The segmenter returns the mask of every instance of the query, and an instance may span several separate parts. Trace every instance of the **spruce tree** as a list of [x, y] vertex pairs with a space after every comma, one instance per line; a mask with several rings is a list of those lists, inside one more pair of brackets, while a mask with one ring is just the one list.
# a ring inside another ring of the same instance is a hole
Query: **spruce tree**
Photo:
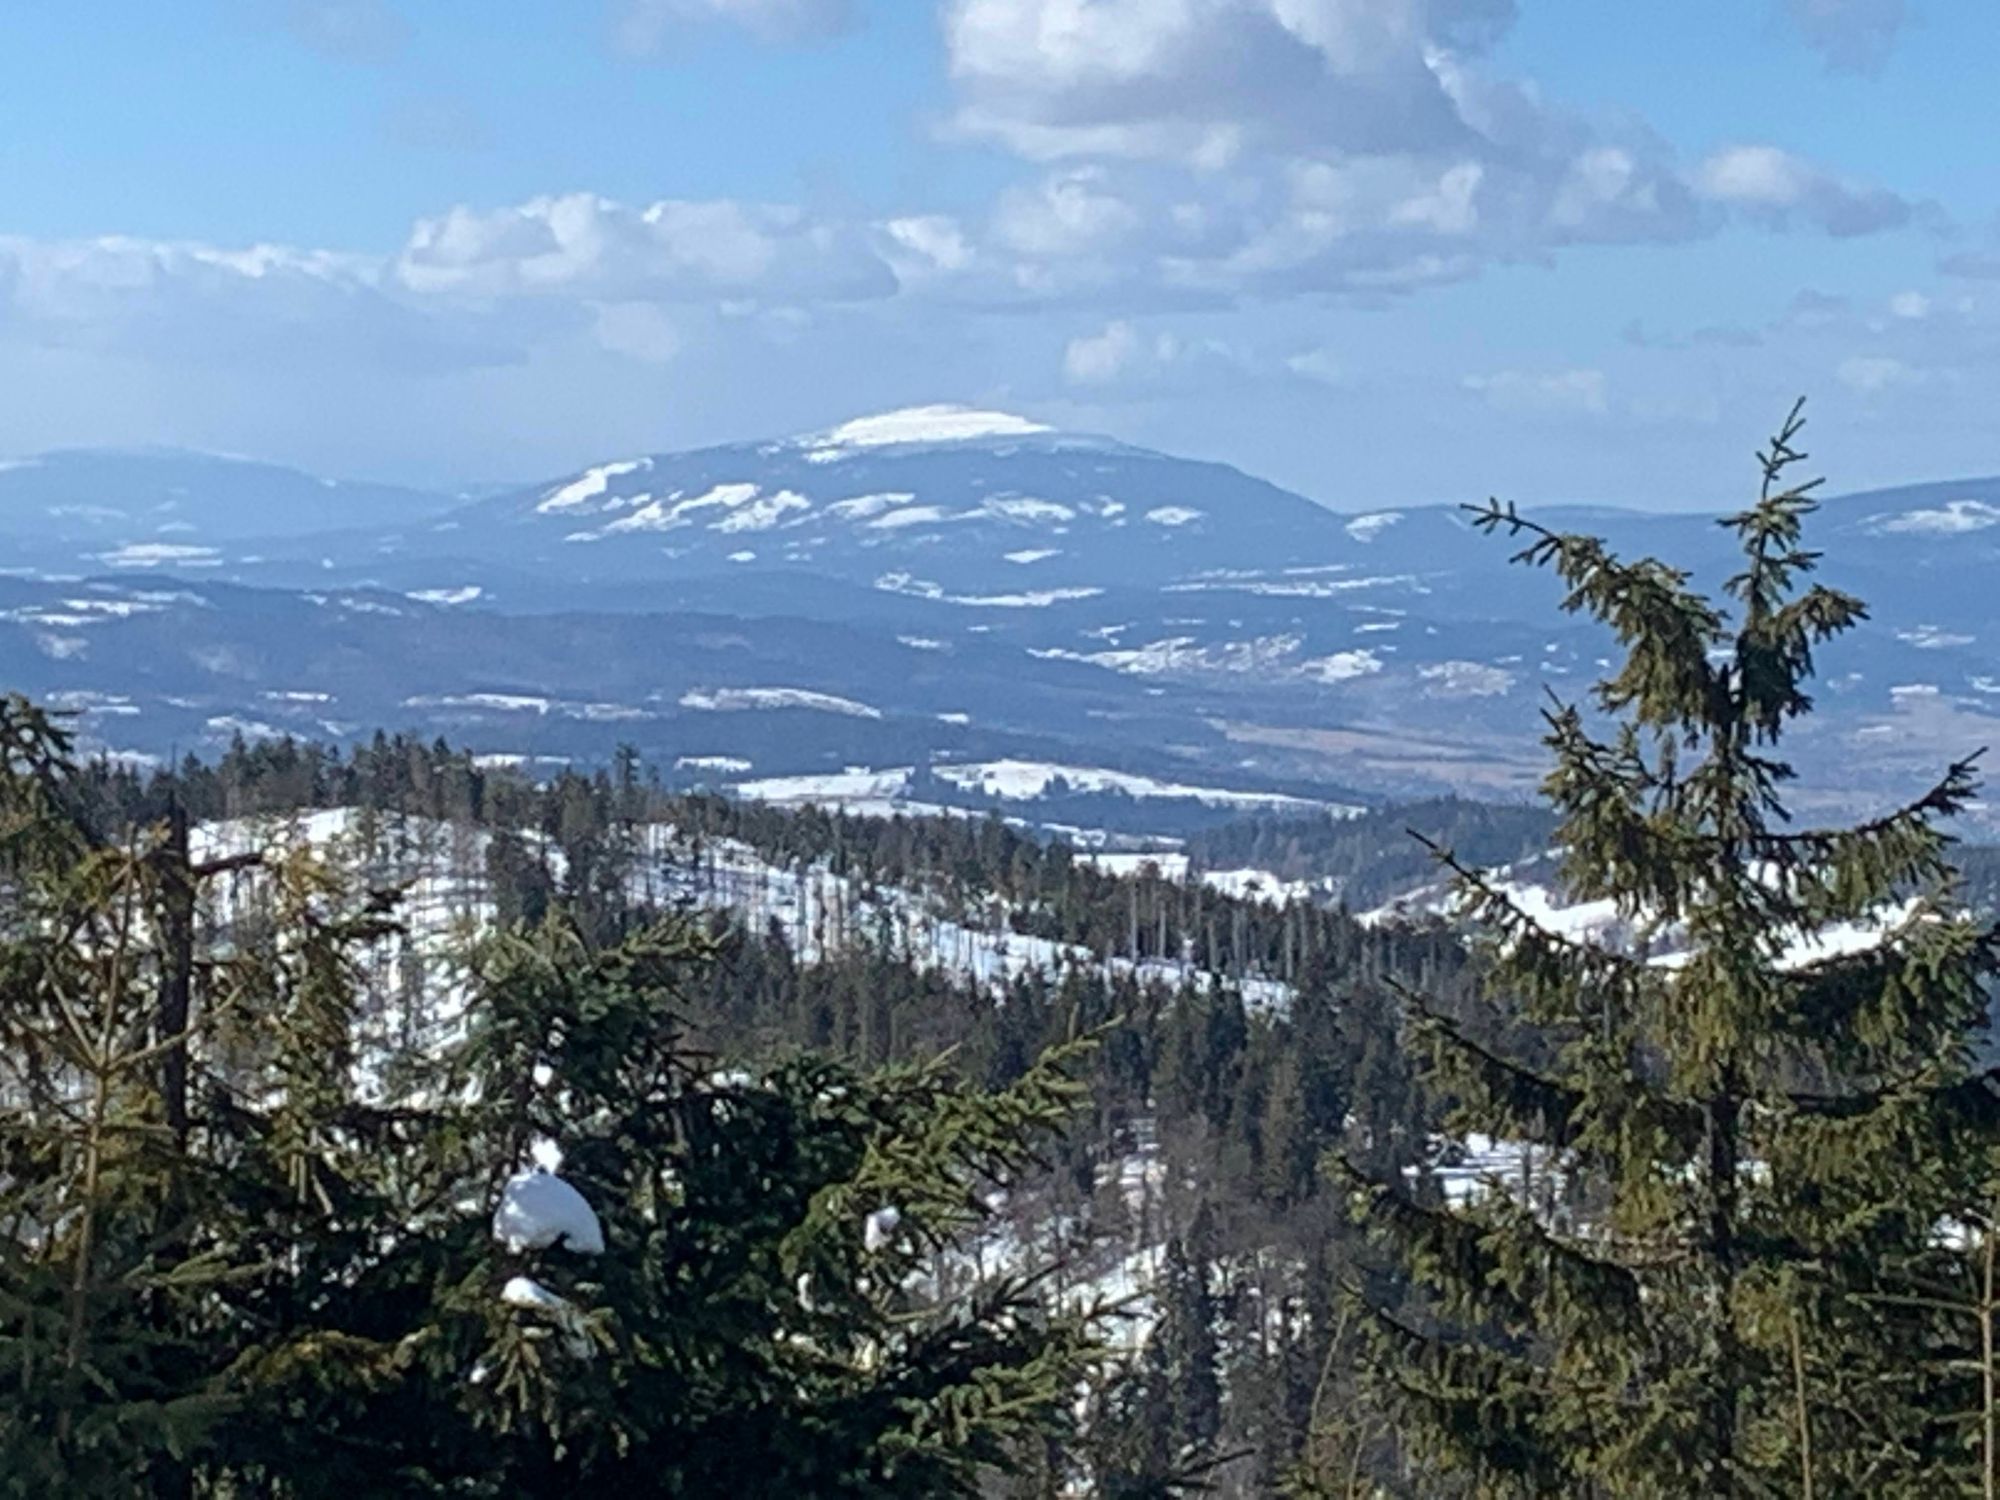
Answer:
[[[1101, 1361], [1100, 1313], [1016, 1269], [967, 1287], [955, 1248], [987, 1225], [993, 1189], [1028, 1171], [1080, 1098], [1090, 1034], [1028, 1059], [1003, 1088], [974, 1087], [944, 1059], [867, 1071], [803, 1055], [740, 1072], [687, 1041], [680, 1006], [715, 957], [714, 943], [677, 919], [600, 941], [603, 902], [486, 938], [451, 991], [428, 996], [428, 1025], [398, 1031], [370, 1013], [366, 971], [393, 937], [396, 900], [286, 839], [198, 860], [184, 818], [106, 826], [87, 813], [66, 732], [22, 699], [0, 699], [0, 1383], [0, 1493], [129, 1496], [557, 1494], [592, 1485], [622, 1494], [970, 1495], [1025, 1456], [1053, 1452], [1062, 1481], [1081, 1385]], [[514, 1191], [582, 1195], [598, 1254], [515, 1234], [505, 1210]], [[562, 1151], [561, 1178], [520, 1174], [551, 1144]]]
[[[1375, 1386], [1397, 1423], [1404, 1476], [1421, 1495], [1731, 1496], [1949, 1494], [1978, 1428], [1977, 1378], [1939, 1337], [1951, 1315], [1915, 1303], [1979, 1192], [1994, 1117], [1989, 1080], [1970, 1071], [1997, 942], [1957, 899], [1943, 825], [1974, 793], [1972, 764], [1959, 763], [1906, 805], [1850, 827], [1800, 828], [1789, 821], [1780, 737], [1809, 711], [1815, 649], [1866, 619], [1860, 600], [1809, 580], [1818, 558], [1801, 540], [1814, 485], [1791, 483], [1802, 421], [1796, 408], [1764, 453], [1759, 500], [1725, 521], [1743, 556], [1717, 601], [1667, 562], [1621, 559], [1598, 539], [1551, 530], [1495, 501], [1475, 513], [1478, 527], [1526, 539], [1515, 560], [1552, 569], [1566, 588], [1564, 609], [1597, 619], [1616, 637], [1624, 659], [1585, 704], [1555, 703], [1545, 714], [1564, 891], [1576, 902], [1608, 900], [1645, 942], [1620, 947], [1547, 929], [1497, 879], [1438, 848], [1481, 940], [1487, 1006], [1467, 1017], [1405, 990], [1410, 1032], [1450, 1131], [1520, 1143], [1544, 1186], [1525, 1192], [1498, 1181], [1471, 1202], [1442, 1204], [1344, 1166], [1359, 1212], [1394, 1255], [1364, 1300]], [[1976, 1346], [1983, 1316], [1959, 1306], [1957, 1328]]]

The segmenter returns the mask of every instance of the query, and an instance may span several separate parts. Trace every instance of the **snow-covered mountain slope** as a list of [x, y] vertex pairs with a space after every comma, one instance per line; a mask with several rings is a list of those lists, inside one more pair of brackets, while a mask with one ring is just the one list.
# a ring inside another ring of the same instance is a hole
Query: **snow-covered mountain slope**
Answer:
[[[1228, 985], [1252, 1007], [1288, 1007], [1293, 991], [1282, 980], [1261, 974], [1217, 976], [1192, 959], [1126, 958], [1012, 931], [1004, 908], [956, 906], [936, 891], [862, 883], [832, 871], [824, 861], [777, 864], [740, 840], [693, 837], [669, 824], [648, 824], [638, 829], [638, 850], [627, 884], [630, 899], [647, 907], [728, 914], [751, 933], [780, 933], [802, 963], [871, 950], [999, 991], [1017, 977], [1036, 972], [1055, 979], [1074, 969], [1174, 987]], [[401, 891], [396, 913], [405, 933], [379, 948], [371, 979], [375, 1012], [396, 1006], [399, 993], [423, 994], [427, 1008], [423, 1016], [398, 1018], [406, 1032], [455, 1025], [464, 995], [453, 974], [467, 940], [491, 924], [495, 911], [488, 875], [488, 834], [482, 827], [344, 808], [202, 825], [193, 835], [197, 856], [308, 849], [373, 888]], [[252, 869], [211, 890], [209, 920], [223, 923], [254, 905], [263, 877]], [[557, 879], [561, 878], [560, 850], [544, 852]]]
[[[1539, 775], [1539, 710], [1548, 691], [1578, 697], [1612, 657], [1603, 633], [1559, 612], [1560, 590], [1448, 504], [1337, 513], [1237, 471], [1060, 430], [1012, 413], [930, 406], [867, 416], [804, 437], [618, 458], [436, 513], [431, 500], [292, 477], [297, 497], [277, 505], [267, 470], [230, 461], [140, 455], [154, 489], [103, 482], [80, 493], [121, 495], [112, 515], [68, 514], [58, 458], [0, 472], [0, 532], [29, 518], [39, 539], [10, 545], [21, 582], [0, 590], [0, 665], [11, 684], [93, 706], [104, 744], [154, 753], [243, 732], [359, 733], [381, 724], [446, 734], [486, 753], [589, 758], [627, 740], [664, 764], [720, 757], [751, 762], [740, 781], [1006, 759], [1103, 769], [1206, 788], [1340, 801], [1356, 790], [1384, 795], [1526, 795]], [[1810, 813], [1861, 812], [1906, 795], [1938, 765], [1994, 738], [2000, 716], [2000, 632], [1989, 579], [2000, 562], [2000, 480], [1968, 480], [1829, 500], [1814, 525], [1829, 580], [1869, 600], [1871, 622], [1821, 653], [1820, 712], [1797, 741]], [[1671, 556], [1713, 586], [1729, 575], [1731, 539], [1710, 516], [1528, 508], [1543, 521], [1604, 532], [1620, 551]], [[246, 531], [297, 529], [309, 513], [337, 531], [246, 538]], [[96, 456], [79, 471], [116, 477], [115, 457]]]
[[378, 568], [444, 558], [602, 582], [735, 571], [803, 571], [967, 610], [1031, 609], [1137, 586], [1150, 588], [1288, 556], [1331, 562], [1354, 545], [1343, 520], [1304, 499], [1224, 466], [1179, 460], [1100, 438], [1063, 433], [1011, 414], [929, 406], [858, 419], [827, 431], [779, 441], [617, 459], [533, 488], [492, 497], [405, 532], [374, 555]]

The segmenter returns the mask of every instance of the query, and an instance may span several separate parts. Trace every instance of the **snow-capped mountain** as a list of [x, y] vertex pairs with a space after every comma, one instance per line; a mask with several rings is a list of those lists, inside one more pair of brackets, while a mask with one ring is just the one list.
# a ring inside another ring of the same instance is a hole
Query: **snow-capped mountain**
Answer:
[[[0, 524], [15, 565], [0, 598], [0, 668], [10, 684], [86, 706], [103, 743], [151, 752], [285, 730], [337, 736], [409, 724], [495, 754], [593, 757], [626, 740], [660, 763], [741, 762], [729, 782], [906, 775], [905, 801], [991, 802], [939, 773], [953, 765], [1013, 762], [1344, 805], [1359, 791], [1526, 795], [1535, 786], [1543, 693], [1578, 695], [1609, 659], [1610, 642], [1558, 609], [1559, 589], [1445, 504], [1341, 514], [1248, 475], [989, 410], [927, 405], [792, 438], [619, 458], [465, 502], [178, 454], [58, 455], [0, 471]], [[2000, 558], [2000, 480], [1970, 480], [1830, 499], [1813, 527], [1829, 580], [1869, 600], [1871, 623], [1822, 653], [1821, 712], [1795, 746], [1831, 802], [1857, 809], [1906, 792], [1939, 763], [1993, 739], [2000, 700], [2000, 629], [1989, 581]], [[1666, 555], [1715, 586], [1731, 571], [1733, 541], [1711, 516], [1524, 507], [1540, 521], [1604, 533], [1620, 551]]]
[[1333, 557], [1351, 547], [1342, 519], [1305, 499], [1224, 466], [1179, 460], [1105, 439], [1059, 432], [1009, 414], [939, 406], [883, 414], [789, 440], [618, 459], [540, 485], [486, 499], [376, 542], [365, 564], [386, 577], [450, 561], [478, 582], [489, 568], [596, 585], [749, 573], [801, 574], [973, 609], [1030, 608], [1132, 587], [1156, 588], [1215, 570], [1258, 566], [1280, 556]]

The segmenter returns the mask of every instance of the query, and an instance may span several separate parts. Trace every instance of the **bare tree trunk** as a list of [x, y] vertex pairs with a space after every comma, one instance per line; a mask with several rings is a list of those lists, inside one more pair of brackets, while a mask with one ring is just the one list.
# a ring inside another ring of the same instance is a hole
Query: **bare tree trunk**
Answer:
[[1982, 1438], [1982, 1494], [1989, 1500], [2000, 1496], [2000, 1454], [1996, 1454], [1996, 1377], [1995, 1354], [1996, 1226], [1990, 1217], [1983, 1238], [1983, 1270], [1980, 1315], [1982, 1351], [1981, 1363], [1983, 1387]]
[[196, 884], [191, 862], [189, 825], [184, 804], [176, 794], [169, 813], [167, 843], [158, 860], [160, 875], [160, 934], [162, 958], [155, 1041], [166, 1046], [161, 1059], [161, 1098], [165, 1122], [177, 1142], [185, 1142], [189, 1127], [187, 1030], [190, 1023]]
[[1790, 1317], [1789, 1333], [1801, 1470], [1801, 1500], [1814, 1500], [1815, 1491], [1813, 1450], [1802, 1340], [1797, 1315], [1795, 1310]]

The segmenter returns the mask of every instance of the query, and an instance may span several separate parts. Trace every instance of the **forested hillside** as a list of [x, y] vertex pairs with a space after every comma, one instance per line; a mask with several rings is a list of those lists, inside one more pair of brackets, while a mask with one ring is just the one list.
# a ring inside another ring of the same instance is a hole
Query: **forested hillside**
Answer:
[[1398, 1042], [1393, 989], [1410, 984], [1470, 994], [1464, 954], [1445, 927], [1364, 926], [1336, 905], [1242, 900], [1195, 878], [1110, 874], [1058, 842], [1036, 841], [992, 819], [864, 819], [660, 792], [636, 759], [538, 782], [437, 744], [383, 736], [349, 754], [290, 740], [240, 744], [219, 761], [145, 775], [103, 762], [78, 769], [63, 794], [97, 845], [118, 849], [187, 823], [194, 866], [215, 866], [194, 912], [202, 952], [285, 919], [272, 872], [308, 855], [343, 889], [366, 896], [382, 927], [354, 948], [355, 1008], [344, 1052], [369, 1081], [408, 1075], [426, 1049], [450, 1052], [477, 1011], [483, 934], [512, 925], [569, 932], [579, 954], [613, 955], [667, 926], [693, 945], [673, 972], [673, 1012], [680, 1042], [732, 1077], [818, 1054], [867, 1072], [943, 1058], [957, 1086], [1005, 1093], [1036, 1077], [1037, 1058], [1090, 1035], [1082, 1108], [952, 1241], [935, 1240], [924, 1262], [938, 1285], [972, 1288], [993, 1272], [1044, 1275], [1066, 1304], [1118, 1303], [1098, 1332], [1118, 1357], [1093, 1388], [1087, 1419], [1056, 1468], [1102, 1493], [1146, 1493], [1199, 1470], [1221, 1494], [1268, 1494], [1298, 1458], [1314, 1405], [1348, 1383], [1326, 1373], [1351, 1231], [1318, 1162], [1337, 1146], [1389, 1170], [1426, 1174], [1438, 1157]]
[[[351, 749], [266, 737], [161, 771], [77, 757], [64, 725], [18, 697], [0, 709], [0, 854], [4, 862], [0, 1370], [23, 1396], [0, 1420], [0, 1472], [19, 1494], [539, 1493], [587, 1483], [679, 1493], [1397, 1495], [1936, 1493], [2000, 1481], [1990, 1198], [1997, 1076], [1976, 1071], [1995, 963], [1993, 855], [1947, 837], [1975, 786], [1966, 761], [1905, 806], [1851, 829], [1792, 828], [1773, 746], [1811, 658], [1861, 607], [1833, 590], [1801, 590], [1803, 495], [1779, 490], [1746, 516], [1739, 634], [1677, 574], [1494, 510], [1634, 646], [1597, 707], [1549, 717], [1554, 811], [1443, 799], [1348, 818], [1260, 818], [1148, 854], [1084, 852], [986, 816], [870, 817], [667, 791], [636, 753], [538, 780], [444, 743], [382, 734]], [[1645, 732], [1592, 738], [1623, 713]]]

